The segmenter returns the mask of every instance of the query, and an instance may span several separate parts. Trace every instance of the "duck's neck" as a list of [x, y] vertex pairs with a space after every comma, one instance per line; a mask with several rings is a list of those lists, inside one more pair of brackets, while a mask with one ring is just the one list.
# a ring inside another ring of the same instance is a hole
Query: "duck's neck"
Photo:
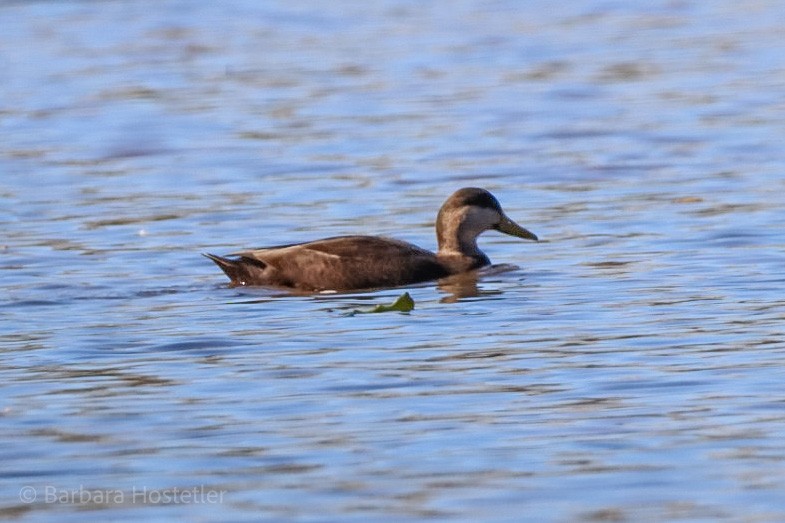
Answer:
[[490, 264], [489, 258], [477, 247], [477, 237], [481, 231], [473, 229], [466, 220], [455, 219], [457, 220], [438, 220], [437, 225], [438, 257], [451, 265], [456, 265], [456, 269], [468, 270]]
[[479, 249], [477, 245], [477, 235], [471, 231], [465, 230], [468, 228], [460, 224], [448, 224], [437, 231], [438, 250], [439, 254], [448, 254], [470, 256], [475, 256], [484, 254]]

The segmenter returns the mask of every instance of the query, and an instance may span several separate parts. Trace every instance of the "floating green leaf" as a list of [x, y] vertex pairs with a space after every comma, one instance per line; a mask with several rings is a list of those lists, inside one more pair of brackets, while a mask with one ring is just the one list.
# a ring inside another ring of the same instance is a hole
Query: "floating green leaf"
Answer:
[[380, 304], [368, 310], [355, 310], [349, 313], [348, 316], [353, 316], [356, 314], [393, 312], [402, 312], [407, 313], [414, 309], [415, 305], [414, 301], [407, 291], [399, 297], [391, 304], [387, 305]]
[[387, 312], [409, 312], [414, 309], [415, 303], [407, 291], [389, 305], [378, 305], [368, 312], [374, 313]]

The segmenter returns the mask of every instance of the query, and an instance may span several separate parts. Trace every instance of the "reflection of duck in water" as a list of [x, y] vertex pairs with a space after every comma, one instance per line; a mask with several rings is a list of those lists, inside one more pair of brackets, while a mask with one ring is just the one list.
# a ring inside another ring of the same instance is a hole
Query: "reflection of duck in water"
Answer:
[[369, 236], [340, 236], [305, 243], [242, 251], [231, 255], [239, 258], [232, 259], [206, 254], [230, 277], [232, 285], [260, 285], [286, 287], [309, 291], [330, 290], [347, 290], [397, 286], [437, 279], [470, 271], [490, 264], [489, 258], [477, 247], [476, 239], [484, 231], [492, 229], [514, 236], [537, 241], [536, 236], [507, 217], [496, 198], [486, 190], [477, 188], [463, 188], [451, 195], [439, 210], [436, 223], [438, 250], [436, 254], [411, 244], [390, 238]]

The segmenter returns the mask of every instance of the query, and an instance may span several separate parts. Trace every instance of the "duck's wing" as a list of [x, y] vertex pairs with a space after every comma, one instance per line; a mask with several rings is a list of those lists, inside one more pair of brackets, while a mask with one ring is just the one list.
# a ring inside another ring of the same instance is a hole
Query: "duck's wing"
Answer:
[[432, 252], [410, 243], [395, 239], [381, 236], [371, 236], [353, 235], [351, 236], [338, 236], [326, 238], [309, 242], [269, 246], [245, 250], [232, 253], [229, 256], [243, 256], [256, 257], [276, 252], [290, 252], [295, 249], [306, 249], [343, 257], [364, 256], [373, 256], [384, 252], [389, 253], [409, 254], [413, 253], [434, 255]]
[[396, 286], [439, 278], [447, 273], [438, 261], [434, 253], [405, 242], [388, 238], [367, 236], [341, 236], [306, 243], [243, 251], [234, 254], [247, 263], [264, 267], [264, 281], [256, 281], [248, 284], [277, 285], [313, 290], [342, 290]]
[[240, 251], [229, 255], [249, 258], [264, 262], [275, 258], [286, 257], [311, 256], [315, 259], [325, 257], [331, 259], [340, 258], [345, 260], [354, 259], [371, 259], [387, 257], [436, 256], [431, 252], [412, 244], [391, 238], [371, 236], [338, 236], [310, 242], [295, 244], [291, 244]]

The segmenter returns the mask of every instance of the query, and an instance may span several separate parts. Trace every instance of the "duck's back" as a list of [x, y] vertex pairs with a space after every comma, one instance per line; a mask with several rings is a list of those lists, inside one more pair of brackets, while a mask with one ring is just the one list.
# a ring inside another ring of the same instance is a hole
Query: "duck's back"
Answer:
[[306, 290], [343, 290], [397, 286], [440, 278], [447, 275], [449, 271], [440, 263], [434, 253], [405, 242], [384, 237], [364, 236], [341, 236], [305, 243], [252, 250], [235, 253], [241, 259], [236, 263], [245, 263], [247, 269], [245, 279], [251, 281], [235, 282], [253, 285], [272, 285], [290, 287]]

